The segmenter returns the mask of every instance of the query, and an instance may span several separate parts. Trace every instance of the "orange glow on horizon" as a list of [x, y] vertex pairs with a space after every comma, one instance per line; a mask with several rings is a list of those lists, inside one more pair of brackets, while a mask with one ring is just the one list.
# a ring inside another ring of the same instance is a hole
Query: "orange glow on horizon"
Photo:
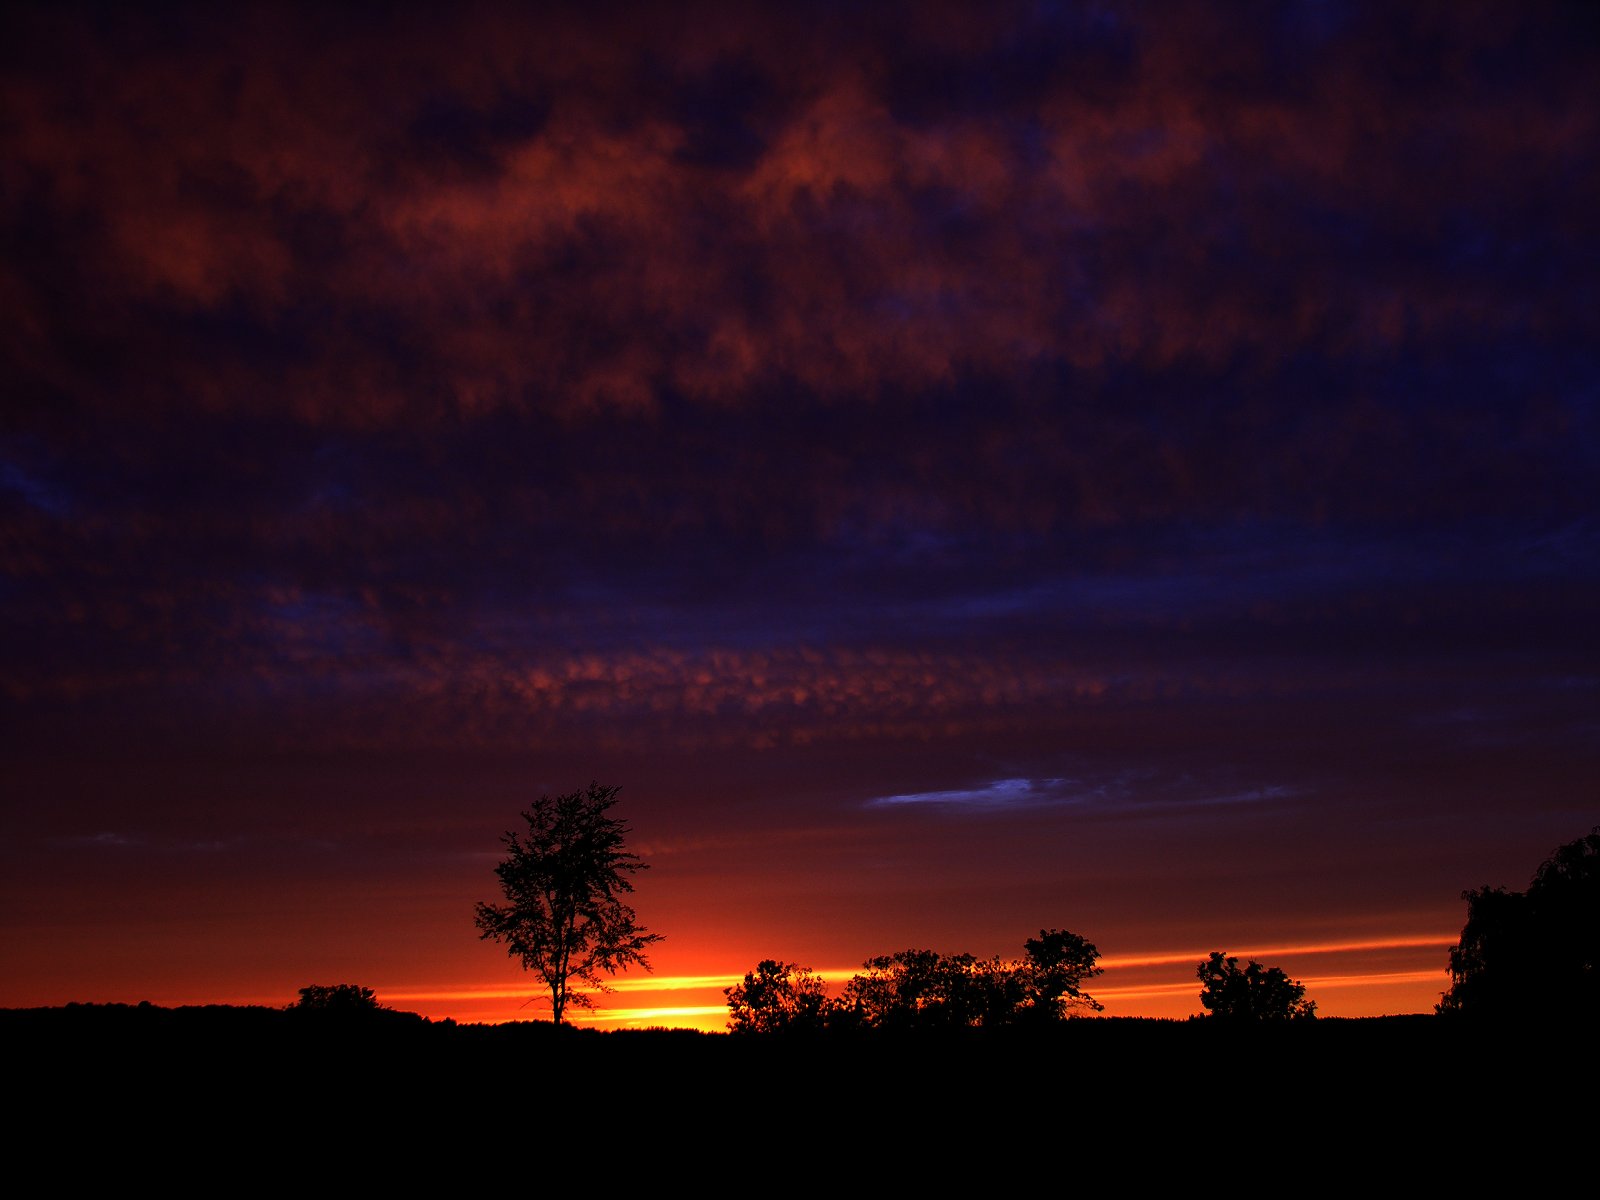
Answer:
[[[1384, 939], [1298, 944], [1224, 951], [1228, 956], [1246, 960], [1317, 954], [1424, 948], [1446, 948], [1457, 943], [1458, 935], [1453, 934], [1415, 935]], [[1175, 953], [1169, 952], [1144, 955], [1114, 955], [1100, 958], [1100, 965], [1107, 969], [1203, 962], [1212, 951]]]
[[[1411, 933], [1387, 937], [1277, 944], [1227, 950], [1242, 959], [1253, 958], [1281, 968], [1304, 985], [1320, 1016], [1352, 1017], [1429, 1012], [1449, 985], [1444, 956], [1454, 937]], [[724, 990], [741, 982], [744, 972], [692, 970], [657, 975], [639, 974], [613, 979], [610, 992], [594, 994], [595, 1008], [569, 1010], [573, 1024], [597, 1028], [661, 1026], [720, 1032], [726, 1028], [727, 1013]], [[506, 963], [507, 974], [492, 980], [412, 978], [387, 984], [380, 974], [360, 981], [374, 987], [379, 1003], [436, 1020], [483, 1024], [550, 1020], [549, 997], [540, 982]], [[1100, 960], [1105, 973], [1091, 981], [1087, 989], [1111, 1017], [1185, 1018], [1201, 1012], [1194, 968], [1211, 950], [1114, 953]], [[71, 1000], [103, 1003], [148, 1001], [164, 1007], [220, 1003], [281, 1008], [294, 999], [294, 988], [262, 980], [240, 981], [233, 987], [207, 988], [174, 980], [121, 994], [76, 988], [66, 995], [39, 994], [19, 999], [19, 1006], [58, 1004]], [[836, 994], [860, 966], [834, 965], [812, 970]], [[695, 967], [724, 957], [714, 946], [702, 945], [672, 965]]]
[[[1442, 952], [1457, 940], [1453, 935], [1408, 934], [1385, 938], [1282, 944], [1227, 951], [1242, 960], [1252, 958], [1281, 966], [1306, 985], [1308, 998], [1317, 1001], [1320, 1015], [1356, 1016], [1429, 1011], [1448, 983]], [[631, 1002], [609, 1006], [605, 994], [595, 996], [596, 1008], [570, 1012], [572, 1023], [597, 1027], [662, 1026], [717, 1031], [725, 1029], [727, 1010], [722, 991], [742, 981], [743, 971], [621, 977], [610, 984], [610, 992]], [[1210, 953], [1209, 949], [1109, 955], [1099, 960], [1105, 971], [1088, 989], [1109, 1016], [1181, 1018], [1201, 1012], [1193, 968]], [[534, 979], [520, 985], [510, 982], [432, 986], [421, 984], [377, 989], [381, 1001], [395, 1007], [416, 1009], [431, 1017], [492, 1024], [549, 1017], [548, 1000]], [[1312, 973], [1296, 968], [1293, 960], [1305, 957], [1348, 958], [1348, 970], [1326, 969]], [[854, 966], [829, 966], [812, 972], [836, 989], [861, 970]], [[694, 1004], [683, 993], [699, 993]]]

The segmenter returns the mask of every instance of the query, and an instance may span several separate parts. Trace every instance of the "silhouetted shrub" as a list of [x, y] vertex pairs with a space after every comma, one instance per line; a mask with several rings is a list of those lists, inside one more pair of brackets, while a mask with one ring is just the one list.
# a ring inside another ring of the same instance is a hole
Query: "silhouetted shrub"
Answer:
[[1202, 982], [1200, 1002], [1213, 1018], [1228, 1020], [1273, 1021], [1311, 1018], [1315, 1016], [1315, 1003], [1304, 1000], [1305, 986], [1297, 981], [1291, 981], [1279, 967], [1268, 968], [1252, 960], [1240, 969], [1237, 957], [1225, 957], [1222, 952], [1212, 952], [1207, 960], [1198, 965], [1197, 976]]
[[298, 990], [300, 999], [288, 1006], [291, 1011], [344, 1014], [383, 1011], [383, 1006], [378, 1003], [373, 989], [353, 984], [309, 985]]

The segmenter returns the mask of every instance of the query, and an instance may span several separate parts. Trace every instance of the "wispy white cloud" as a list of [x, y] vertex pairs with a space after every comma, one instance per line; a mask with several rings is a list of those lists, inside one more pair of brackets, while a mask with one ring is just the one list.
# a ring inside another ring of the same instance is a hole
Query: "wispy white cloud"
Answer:
[[1019, 777], [999, 779], [964, 788], [888, 795], [867, 800], [866, 808], [928, 806], [975, 811], [998, 811], [1033, 807], [1075, 805], [1124, 814], [1179, 808], [1214, 808], [1281, 800], [1298, 794], [1295, 788], [1279, 785], [1219, 789], [1206, 787], [1189, 778], [1163, 780], [1147, 769], [1118, 773], [1099, 780], [1060, 777], [1034, 779]]
[[1023, 777], [997, 780], [971, 788], [891, 795], [868, 800], [867, 807], [886, 807], [928, 805], [981, 809], [1001, 809], [1060, 803], [1067, 799], [1063, 789], [1070, 781], [1059, 779], [1031, 780]]

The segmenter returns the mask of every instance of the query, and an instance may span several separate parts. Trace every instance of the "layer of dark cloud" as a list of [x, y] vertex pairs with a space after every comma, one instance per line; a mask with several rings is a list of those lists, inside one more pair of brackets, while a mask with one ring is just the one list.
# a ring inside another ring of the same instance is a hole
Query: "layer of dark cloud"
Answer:
[[165, 38], [137, 20], [39, 14], [25, 24], [7, 95], [14, 118], [7, 191], [18, 254], [8, 290], [39, 404], [68, 393], [93, 407], [261, 412], [319, 424], [357, 426], [510, 410], [655, 412], [670, 397], [729, 406], [783, 388], [849, 405], [978, 377], [1023, 386], [1040, 369], [1274, 373], [1301, 360], [1426, 360], [1428, 351], [1511, 339], [1580, 347], [1586, 316], [1549, 300], [1552, 287], [1579, 286], [1595, 185], [1583, 148], [1594, 135], [1584, 28], [1557, 15], [1351, 14], [1308, 36], [1309, 17], [1224, 21], [1202, 6], [1162, 14], [902, 11], [894, 21], [790, 18], [582, 24], [558, 18], [414, 17], [377, 30], [262, 10], [239, 22], [193, 21]]

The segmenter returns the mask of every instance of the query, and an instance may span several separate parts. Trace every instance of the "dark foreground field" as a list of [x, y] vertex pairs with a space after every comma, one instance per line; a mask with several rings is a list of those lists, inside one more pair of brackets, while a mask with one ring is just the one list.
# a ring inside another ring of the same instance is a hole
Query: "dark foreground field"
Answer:
[[347, 1018], [257, 1008], [77, 1006], [0, 1012], [10, 1095], [23, 1103], [13, 1127], [21, 1147], [81, 1131], [98, 1154], [114, 1143], [145, 1156], [185, 1146], [269, 1173], [310, 1154], [335, 1183], [460, 1155], [461, 1165], [587, 1166], [596, 1182], [644, 1169], [684, 1178], [722, 1163], [762, 1161], [779, 1174], [862, 1169], [929, 1181], [1033, 1163], [1058, 1182], [1193, 1176], [1191, 1191], [1205, 1193], [1204, 1172], [1296, 1171], [1299, 1182], [1443, 1185], [1587, 1157], [1595, 1139], [1597, 1054], [1590, 1029], [1491, 1028], [1421, 1016], [1238, 1027], [1202, 1022], [1082, 1018], [1039, 1033], [772, 1041], [675, 1031], [597, 1032], [554, 1029], [546, 1023], [465, 1027], [392, 1012]]

